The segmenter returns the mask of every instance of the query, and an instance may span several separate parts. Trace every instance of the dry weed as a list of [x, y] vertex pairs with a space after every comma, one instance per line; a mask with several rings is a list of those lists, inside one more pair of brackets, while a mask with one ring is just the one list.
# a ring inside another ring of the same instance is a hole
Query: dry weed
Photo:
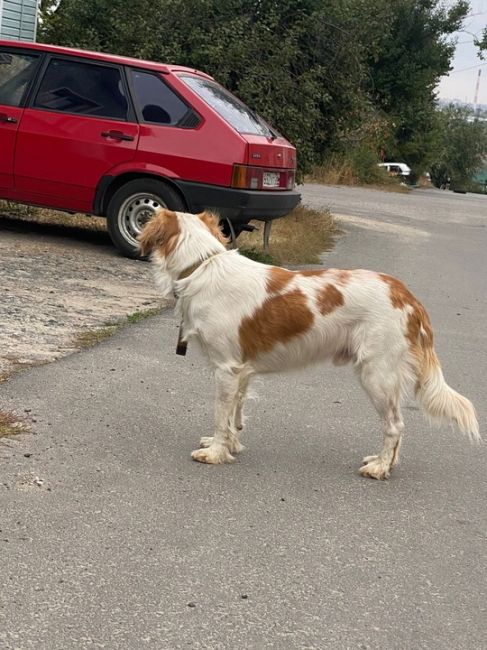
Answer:
[[377, 170], [370, 182], [364, 182], [359, 179], [356, 174], [352, 164], [350, 162], [341, 160], [333, 160], [328, 164], [321, 166], [314, 167], [311, 173], [305, 177], [306, 182], [323, 184], [328, 185], [339, 185], [363, 187], [399, 193], [407, 193], [411, 190], [407, 186], [401, 183], [397, 177], [389, 176], [384, 172]]
[[89, 216], [82, 214], [71, 214], [64, 212], [42, 208], [38, 208], [4, 201], [0, 201], [0, 213], [6, 214], [9, 218], [41, 224], [48, 224], [97, 231], [106, 231], [106, 219], [102, 217]]
[[24, 432], [28, 430], [28, 425], [19, 418], [10, 412], [0, 410], [0, 438]]
[[[320, 254], [332, 247], [338, 231], [331, 215], [328, 211], [319, 211], [303, 206], [298, 206], [288, 216], [273, 221], [268, 254], [279, 264], [297, 265], [304, 264], [320, 264]], [[262, 239], [263, 223], [257, 221], [252, 223], [257, 227], [253, 233], [243, 232], [238, 239], [238, 247], [244, 249], [253, 249], [259, 251], [263, 249]]]

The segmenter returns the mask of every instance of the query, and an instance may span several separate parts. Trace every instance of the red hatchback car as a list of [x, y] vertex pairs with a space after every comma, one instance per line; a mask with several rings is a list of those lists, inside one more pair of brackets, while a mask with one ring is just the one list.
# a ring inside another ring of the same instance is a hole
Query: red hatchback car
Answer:
[[208, 208], [218, 212], [227, 228], [236, 235], [254, 218], [268, 221], [286, 214], [299, 203], [300, 196], [295, 190], [296, 149], [254, 112], [209, 76], [197, 70], [105, 54], [23, 42], [0, 41], [0, 198], [74, 212], [105, 216], [113, 243], [127, 256], [137, 257], [136, 237], [151, 214], [161, 206], [176, 210], [198, 212]]

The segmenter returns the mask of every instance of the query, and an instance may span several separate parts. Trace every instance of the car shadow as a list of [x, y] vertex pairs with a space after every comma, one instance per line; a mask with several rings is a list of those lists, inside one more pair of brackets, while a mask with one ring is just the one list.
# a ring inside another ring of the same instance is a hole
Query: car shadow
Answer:
[[19, 234], [39, 234], [48, 237], [48, 238], [70, 240], [81, 243], [85, 243], [97, 246], [109, 248], [115, 254], [117, 254], [115, 249], [107, 232], [102, 230], [92, 230], [79, 227], [75, 225], [71, 226], [69, 224], [61, 225], [27, 220], [23, 218], [21, 219], [2, 214], [0, 217], [0, 232], [4, 231]]

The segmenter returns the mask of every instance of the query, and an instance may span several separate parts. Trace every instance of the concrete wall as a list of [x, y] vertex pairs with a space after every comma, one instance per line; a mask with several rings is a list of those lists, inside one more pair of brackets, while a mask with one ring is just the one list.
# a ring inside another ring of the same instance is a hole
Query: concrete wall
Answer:
[[0, 0], [0, 38], [27, 41], [35, 41], [37, 17], [38, 0]]

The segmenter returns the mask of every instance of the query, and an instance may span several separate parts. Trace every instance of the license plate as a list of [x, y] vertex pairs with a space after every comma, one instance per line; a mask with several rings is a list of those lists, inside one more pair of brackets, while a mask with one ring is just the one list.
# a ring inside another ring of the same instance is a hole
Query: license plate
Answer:
[[264, 172], [263, 177], [263, 187], [279, 187], [280, 175], [279, 173], [273, 172]]

